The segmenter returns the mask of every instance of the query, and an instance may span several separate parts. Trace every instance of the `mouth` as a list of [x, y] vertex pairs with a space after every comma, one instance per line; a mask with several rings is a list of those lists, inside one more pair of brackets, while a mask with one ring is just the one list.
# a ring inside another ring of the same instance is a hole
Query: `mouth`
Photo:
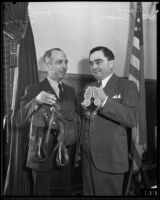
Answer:
[[63, 72], [59, 72], [59, 74], [64, 75], [66, 74], [66, 71], [61, 71]]
[[97, 75], [95, 76], [100, 75], [101, 72], [99, 71], [93, 71], [93, 73], [92, 71], [93, 75]]

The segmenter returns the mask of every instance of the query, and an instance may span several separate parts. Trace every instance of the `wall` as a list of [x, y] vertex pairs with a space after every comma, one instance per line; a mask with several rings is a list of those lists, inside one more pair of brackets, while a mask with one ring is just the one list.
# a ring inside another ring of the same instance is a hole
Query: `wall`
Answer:
[[[29, 13], [33, 31], [37, 55], [37, 59], [39, 66], [39, 70], [45, 70], [41, 60], [41, 58], [46, 50], [55, 47], [60, 47], [66, 52], [69, 62], [69, 73], [78, 74], [90, 74], [90, 70], [88, 66], [88, 54], [90, 49], [95, 46], [103, 45], [109, 47], [114, 53], [116, 58], [115, 61], [115, 72], [121, 76], [128, 76], [128, 70], [125, 66], [126, 60], [129, 30], [130, 21], [129, 20], [129, 14], [131, 13], [130, 6], [130, 2], [29, 2]], [[156, 43], [156, 17], [155, 4], [152, 8], [152, 2], [143, 2], [144, 46], [144, 76], [148, 79], [156, 79]]]

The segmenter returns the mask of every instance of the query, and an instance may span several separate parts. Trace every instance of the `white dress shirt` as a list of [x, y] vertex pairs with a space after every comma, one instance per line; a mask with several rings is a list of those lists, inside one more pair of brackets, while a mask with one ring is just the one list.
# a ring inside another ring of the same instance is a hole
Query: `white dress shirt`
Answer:
[[[109, 80], [113, 74], [113, 71], [110, 75], [101, 81], [102, 83], [101, 87], [99, 88], [103, 88], [101, 89], [105, 88], [106, 85]], [[107, 101], [108, 97], [108, 95], [102, 104], [102, 108], [104, 106]]]
[[59, 84], [63, 84], [61, 82], [57, 83], [59, 82], [54, 81], [54, 80], [47, 76], [47, 78], [51, 86], [55, 92], [58, 97], [59, 97], [59, 91], [58, 84], [61, 83]]
[[113, 74], [113, 71], [110, 75], [101, 81], [102, 83], [102, 84], [100, 88], [103, 88], [101, 89], [105, 88], [106, 85], [109, 80]]

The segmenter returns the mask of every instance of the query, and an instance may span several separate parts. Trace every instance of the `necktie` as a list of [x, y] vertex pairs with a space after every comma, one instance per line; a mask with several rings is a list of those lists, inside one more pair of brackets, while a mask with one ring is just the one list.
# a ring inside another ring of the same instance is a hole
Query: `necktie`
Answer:
[[102, 87], [102, 81], [98, 81], [98, 84], [97, 85], [99, 88]]
[[62, 89], [62, 84], [59, 83], [58, 85], [59, 91], [59, 99], [62, 100], [63, 100], [64, 96], [63, 87]]

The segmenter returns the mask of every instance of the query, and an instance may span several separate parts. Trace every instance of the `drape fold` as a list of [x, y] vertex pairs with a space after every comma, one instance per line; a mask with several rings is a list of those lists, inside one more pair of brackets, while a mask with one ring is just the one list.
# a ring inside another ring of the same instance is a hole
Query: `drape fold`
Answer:
[[18, 41], [19, 45], [19, 52], [17, 56], [18, 58], [18, 75], [16, 80], [17, 82], [17, 86], [16, 91], [12, 99], [15, 102], [13, 108], [12, 112], [11, 121], [11, 127], [10, 131], [11, 139], [10, 150], [9, 161], [5, 183], [4, 190], [4, 195], [30, 195], [32, 186], [31, 175], [31, 171], [25, 167], [27, 157], [28, 143], [29, 131], [29, 127], [24, 129], [16, 127], [14, 120], [15, 115], [19, 108], [20, 100], [23, 95], [26, 86], [32, 84], [39, 82], [38, 75], [38, 69], [34, 41], [32, 30], [28, 15], [28, 2], [18, 2], [14, 3], [10, 2], [4, 2], [4, 30], [11, 35]]

